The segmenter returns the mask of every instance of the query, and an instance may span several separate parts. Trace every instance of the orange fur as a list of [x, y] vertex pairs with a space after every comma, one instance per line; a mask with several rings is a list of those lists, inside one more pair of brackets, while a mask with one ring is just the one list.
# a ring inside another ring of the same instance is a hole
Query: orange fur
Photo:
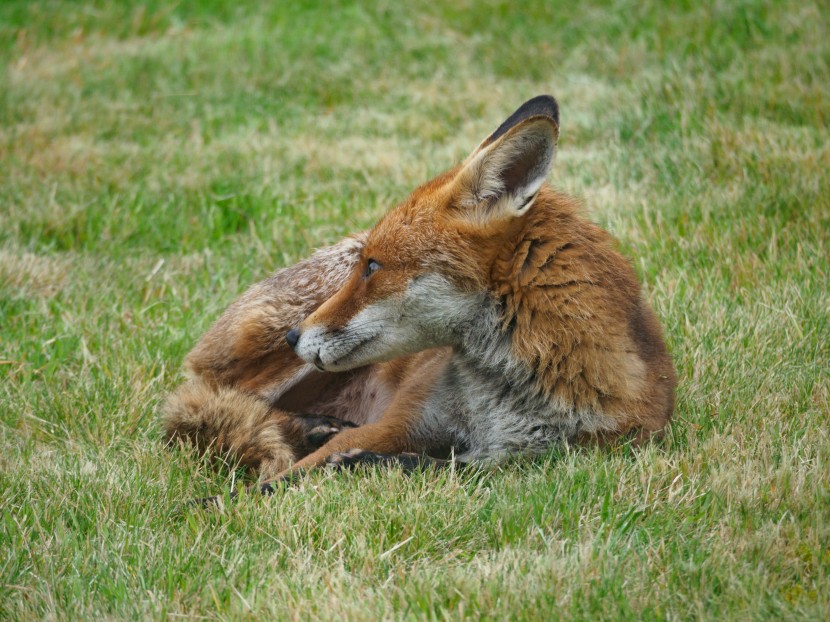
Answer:
[[[673, 410], [675, 376], [657, 319], [642, 298], [636, 276], [607, 233], [581, 216], [574, 201], [558, 194], [543, 183], [554, 156], [558, 133], [558, 110], [552, 98], [542, 97], [527, 102], [457, 167], [417, 189], [367, 233], [282, 272], [255, 287], [230, 309], [187, 359], [196, 381], [213, 391], [202, 410], [216, 413], [212, 400], [228, 388], [257, 396], [265, 407], [250, 408], [238, 430], [247, 441], [228, 444], [213, 433], [213, 442], [234, 447], [257, 446], [256, 451], [235, 450], [246, 462], [251, 454], [274, 466], [276, 453], [296, 469], [316, 466], [335, 453], [357, 447], [383, 453], [417, 452], [440, 453], [452, 446], [474, 458], [541, 450], [555, 440], [604, 443], [631, 434], [638, 443], [663, 430]], [[362, 425], [334, 435], [325, 445], [303, 457], [293, 443], [271, 436], [261, 443], [249, 442], [264, 421], [285, 427], [298, 410], [336, 416]], [[169, 430], [187, 430], [183, 417], [168, 415]], [[282, 337], [294, 327], [297, 357]]]

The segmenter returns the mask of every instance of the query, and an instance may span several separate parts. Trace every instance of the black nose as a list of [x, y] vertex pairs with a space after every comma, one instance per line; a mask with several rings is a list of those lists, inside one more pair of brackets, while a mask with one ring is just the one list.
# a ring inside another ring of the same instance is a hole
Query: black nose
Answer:
[[288, 344], [293, 348], [295, 347], [298, 341], [300, 336], [300, 332], [297, 328], [293, 328], [287, 332], [285, 337]]

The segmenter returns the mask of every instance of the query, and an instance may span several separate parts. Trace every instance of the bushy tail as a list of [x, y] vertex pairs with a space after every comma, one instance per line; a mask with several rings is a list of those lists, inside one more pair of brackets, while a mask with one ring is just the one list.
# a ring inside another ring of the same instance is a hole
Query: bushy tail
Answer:
[[208, 451], [258, 471], [261, 477], [270, 478], [287, 468], [297, 458], [289, 440], [285, 436], [282, 425], [283, 414], [273, 409], [263, 400], [251, 394], [229, 387], [212, 387], [197, 379], [191, 379], [169, 396], [164, 408], [162, 423], [169, 443], [181, 440], [192, 444], [202, 451]]

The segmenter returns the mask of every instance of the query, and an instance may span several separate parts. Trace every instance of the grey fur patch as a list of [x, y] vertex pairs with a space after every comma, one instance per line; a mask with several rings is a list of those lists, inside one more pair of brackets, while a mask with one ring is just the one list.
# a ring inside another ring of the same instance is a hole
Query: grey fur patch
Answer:
[[502, 310], [497, 300], [483, 296], [477, 304], [467, 308], [468, 320], [459, 332], [453, 355], [446, 371], [427, 400], [417, 434], [429, 442], [435, 442], [450, 431], [456, 445], [468, 447], [464, 460], [489, 458], [493, 459], [517, 453], [540, 453], [557, 443], [573, 440], [583, 431], [593, 432], [613, 428], [613, 420], [599, 413], [578, 411], [574, 406], [553, 400], [540, 388], [534, 371], [513, 357], [510, 350], [512, 330], [504, 326]]

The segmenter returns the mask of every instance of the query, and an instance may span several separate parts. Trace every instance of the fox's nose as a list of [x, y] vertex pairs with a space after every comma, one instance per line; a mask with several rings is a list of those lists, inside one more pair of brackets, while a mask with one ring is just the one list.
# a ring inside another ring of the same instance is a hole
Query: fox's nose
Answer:
[[300, 336], [300, 330], [296, 328], [293, 328], [287, 332], [285, 338], [290, 347], [295, 348]]

